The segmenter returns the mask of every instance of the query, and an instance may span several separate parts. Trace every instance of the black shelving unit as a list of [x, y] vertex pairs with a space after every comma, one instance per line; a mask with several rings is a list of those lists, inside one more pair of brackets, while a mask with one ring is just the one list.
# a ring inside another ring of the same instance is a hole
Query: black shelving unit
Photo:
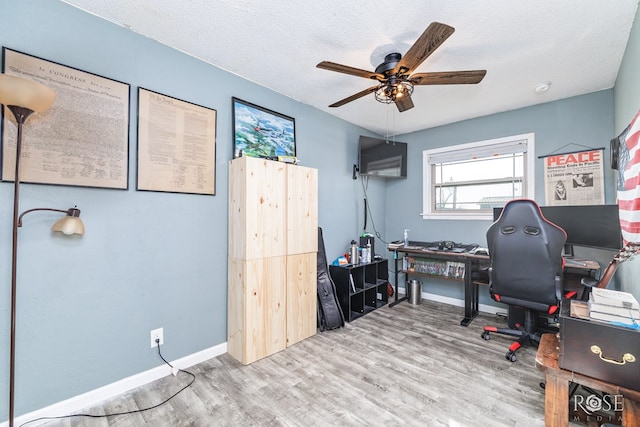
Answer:
[[389, 272], [387, 259], [357, 265], [339, 266], [330, 266], [330, 275], [336, 287], [336, 293], [346, 320], [350, 322], [388, 303], [388, 280]]

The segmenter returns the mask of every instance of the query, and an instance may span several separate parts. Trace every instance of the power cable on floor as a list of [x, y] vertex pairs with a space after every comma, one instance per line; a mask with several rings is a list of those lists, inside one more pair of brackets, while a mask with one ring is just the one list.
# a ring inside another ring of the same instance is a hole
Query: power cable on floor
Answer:
[[37, 421], [61, 419], [76, 417], [99, 418], [113, 417], [118, 416], [126, 415], [148, 411], [156, 408], [168, 402], [195, 382], [196, 377], [192, 373], [178, 368], [174, 368], [161, 354], [159, 340], [156, 338], [157, 347], [159, 356], [165, 364], [172, 368], [172, 373], [182, 372], [191, 376], [191, 381], [175, 393], [165, 400], [155, 405], [146, 408], [128, 411], [106, 414], [97, 415], [95, 414], [87, 414], [83, 413], [52, 417], [40, 417], [26, 422], [20, 425], [20, 427]]

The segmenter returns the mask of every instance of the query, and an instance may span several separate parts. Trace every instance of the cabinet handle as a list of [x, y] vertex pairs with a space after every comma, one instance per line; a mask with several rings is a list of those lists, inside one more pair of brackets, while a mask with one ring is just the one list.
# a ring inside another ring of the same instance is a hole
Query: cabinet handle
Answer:
[[622, 362], [611, 358], [607, 358], [603, 356], [602, 349], [596, 345], [592, 345], [590, 348], [593, 353], [597, 354], [602, 361], [618, 365], [623, 365], [627, 363], [627, 362], [632, 363], [636, 361], [636, 357], [630, 353], [625, 353], [622, 357]]

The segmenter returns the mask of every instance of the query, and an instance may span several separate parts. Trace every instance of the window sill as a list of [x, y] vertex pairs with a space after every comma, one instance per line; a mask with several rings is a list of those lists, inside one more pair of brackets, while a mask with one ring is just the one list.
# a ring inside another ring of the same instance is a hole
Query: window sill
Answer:
[[437, 214], [431, 213], [429, 214], [425, 213], [421, 213], [422, 219], [448, 220], [486, 220], [493, 221], [493, 215], [490, 213], [449, 213]]

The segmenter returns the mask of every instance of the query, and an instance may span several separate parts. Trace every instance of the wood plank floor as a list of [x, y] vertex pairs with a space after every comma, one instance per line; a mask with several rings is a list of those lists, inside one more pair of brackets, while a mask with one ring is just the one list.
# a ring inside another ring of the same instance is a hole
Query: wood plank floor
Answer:
[[[198, 377], [194, 384], [164, 405], [152, 410], [130, 415], [96, 419], [74, 417], [50, 422], [46, 426], [361, 426], [544, 426], [544, 392], [539, 385], [544, 376], [535, 367], [535, 347], [525, 347], [518, 352], [518, 362], [512, 363], [503, 358], [511, 339], [497, 336], [486, 342], [480, 336], [483, 324], [506, 324], [498, 316], [480, 315], [466, 328], [458, 325], [464, 313], [462, 308], [423, 300], [421, 305], [400, 304], [392, 308], [384, 307], [336, 330], [323, 332], [276, 354], [247, 366], [242, 365], [226, 354], [187, 369]], [[81, 412], [99, 414], [133, 410], [157, 404], [189, 382], [189, 377], [181, 372], [176, 378], [172, 375]]]

